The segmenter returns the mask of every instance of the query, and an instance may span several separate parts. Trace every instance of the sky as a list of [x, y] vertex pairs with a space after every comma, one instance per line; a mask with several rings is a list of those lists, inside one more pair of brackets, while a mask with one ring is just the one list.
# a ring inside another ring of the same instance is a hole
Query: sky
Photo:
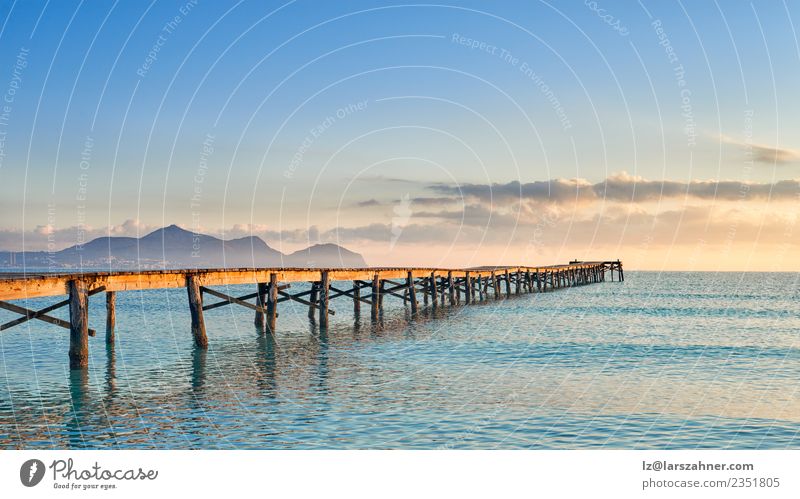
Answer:
[[800, 22], [800, 4], [779, 2], [452, 1], [414, 4], [391, 1], [70, 1], [0, 1], [0, 250], [60, 249], [104, 235], [140, 236], [170, 223], [227, 239], [255, 234], [283, 252], [329, 241], [363, 254], [370, 265], [470, 266], [475, 265], [536, 265], [581, 260], [622, 259], [630, 269], [736, 271], [798, 270], [800, 191], [800, 52], [795, 25]]

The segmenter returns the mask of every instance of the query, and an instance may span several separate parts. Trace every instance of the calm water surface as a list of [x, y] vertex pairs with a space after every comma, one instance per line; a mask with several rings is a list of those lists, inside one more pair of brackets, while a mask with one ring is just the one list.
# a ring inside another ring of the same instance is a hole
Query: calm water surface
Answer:
[[[117, 346], [109, 351], [104, 342], [104, 300], [101, 295], [91, 298], [90, 325], [100, 332], [90, 340], [91, 358], [89, 372], [69, 372], [67, 331], [35, 320], [0, 334], [0, 448], [740, 448], [800, 448], [800, 297], [797, 274], [627, 273], [625, 283], [610, 282], [555, 292], [410, 314], [397, 299], [386, 298], [384, 318], [374, 325], [367, 316], [354, 320], [351, 301], [336, 298], [331, 305], [336, 312], [326, 332], [308, 320], [306, 308], [282, 303], [275, 337], [257, 334], [250, 311], [235, 306], [205, 312], [210, 348], [204, 353], [193, 348], [186, 295], [183, 289], [118, 293]], [[29, 308], [42, 308], [58, 299], [29, 300]], [[230, 294], [246, 294], [252, 288], [229, 287]], [[2, 311], [2, 322], [17, 317]], [[64, 308], [52, 314], [66, 319]]]

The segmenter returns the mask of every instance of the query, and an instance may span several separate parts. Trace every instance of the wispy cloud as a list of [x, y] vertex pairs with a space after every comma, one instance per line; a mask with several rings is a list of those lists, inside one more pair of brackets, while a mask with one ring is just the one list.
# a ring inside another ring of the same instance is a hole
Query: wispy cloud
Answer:
[[785, 164], [797, 162], [800, 158], [800, 152], [789, 148], [782, 148], [761, 144], [742, 141], [726, 135], [720, 135], [720, 140], [725, 143], [733, 145], [741, 149], [747, 154], [752, 154], [752, 161], [767, 164]]
[[604, 180], [593, 184], [583, 179], [557, 179], [524, 183], [514, 181], [506, 183], [453, 185], [435, 184], [428, 186], [431, 190], [449, 197], [459, 194], [484, 203], [502, 203], [512, 201], [534, 201], [556, 203], [583, 201], [647, 202], [663, 199], [690, 198], [708, 200], [769, 199], [796, 199], [800, 194], [800, 181], [795, 179], [778, 181], [773, 183], [744, 182], [732, 180], [696, 180], [686, 181], [664, 180], [650, 180], [622, 172], [611, 176]]

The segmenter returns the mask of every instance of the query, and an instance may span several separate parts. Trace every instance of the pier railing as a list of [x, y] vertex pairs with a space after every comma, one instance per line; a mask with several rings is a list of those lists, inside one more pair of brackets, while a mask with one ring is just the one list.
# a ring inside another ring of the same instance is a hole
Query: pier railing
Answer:
[[[70, 333], [69, 367], [80, 369], [88, 367], [88, 337], [97, 334], [88, 324], [88, 301], [91, 296], [104, 292], [106, 300], [106, 343], [113, 344], [116, 319], [116, 293], [122, 291], [183, 287], [187, 289], [192, 333], [196, 347], [203, 349], [209, 347], [203, 311], [230, 305], [239, 305], [255, 312], [254, 324], [260, 331], [271, 334], [276, 331], [278, 305], [291, 300], [308, 307], [309, 318], [318, 316], [319, 327], [327, 327], [329, 319], [335, 313], [328, 305], [335, 298], [351, 299], [355, 314], [360, 314], [362, 305], [368, 306], [373, 320], [381, 313], [384, 296], [400, 299], [415, 313], [420, 306], [437, 306], [468, 304], [490, 299], [508, 298], [515, 294], [553, 291], [561, 288], [604, 282], [608, 273], [611, 280], [624, 281], [624, 275], [621, 260], [585, 262], [573, 261], [566, 265], [531, 267], [523, 266], [479, 267], [463, 269], [417, 268], [360, 268], [356, 269], [260, 268], [60, 273], [33, 274], [13, 273], [0, 274], [0, 308], [19, 314], [19, 318], [0, 325], [2, 331], [31, 320], [39, 320], [68, 329]], [[32, 310], [9, 301], [63, 295], [68, 298], [39, 310]], [[255, 284], [255, 292], [236, 297], [220, 292], [211, 286]], [[53, 317], [48, 313], [63, 307], [69, 307], [69, 322]], [[311, 283], [310, 289], [293, 293], [289, 291], [291, 283]], [[213, 303], [205, 303], [205, 295], [217, 298]]]

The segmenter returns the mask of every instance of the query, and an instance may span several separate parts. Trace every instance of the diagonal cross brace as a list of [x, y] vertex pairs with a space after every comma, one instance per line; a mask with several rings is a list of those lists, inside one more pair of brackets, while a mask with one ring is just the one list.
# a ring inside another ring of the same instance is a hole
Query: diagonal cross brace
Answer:
[[[342, 290], [337, 288], [333, 286], [329, 286], [331, 290], [335, 291], [335, 294], [330, 295], [329, 300], [341, 296], [347, 296], [355, 299], [356, 298], [353, 293], [353, 290]], [[357, 299], [360, 301], [371, 305], [372, 301], [366, 298], [358, 297]], [[366, 287], [371, 287], [371, 283], [369, 286], [359, 286], [359, 289]]]
[[[239, 298], [233, 297], [214, 290], [203, 286], [200, 286], [201, 293], [207, 293], [224, 300], [226, 304], [237, 304], [256, 311], [266, 313], [267, 311], [265, 307], [259, 307], [243, 300]], [[217, 303], [208, 306], [204, 306], [202, 310], [206, 310], [210, 308], [217, 308], [213, 306], [221, 306]]]
[[[35, 319], [65, 328], [70, 330], [70, 322], [47, 315], [48, 312], [58, 309], [69, 304], [69, 300], [65, 300], [36, 311], [19, 306], [8, 302], [0, 301], [0, 308], [2, 308], [17, 313], [24, 316], [7, 323], [0, 325], [0, 331], [5, 330], [29, 320]], [[89, 296], [101, 292], [106, 288], [102, 287], [89, 292]], [[89, 336], [95, 336], [96, 331], [93, 329], [88, 329]]]
[[[318, 309], [319, 305], [303, 299], [298, 297], [299, 296], [308, 294], [308, 292], [300, 293], [297, 295], [292, 295], [279, 290], [278, 294], [284, 297], [285, 299], [295, 301], [302, 304]], [[335, 311], [329, 309], [328, 312], [331, 315], [335, 315]]]
[[[202, 287], [202, 291], [206, 292], [206, 291], [213, 295], [224, 299], [224, 301], [218, 302], [208, 305], [203, 306], [203, 311], [233, 304], [241, 304], [241, 302], [257, 297], [259, 293], [251, 293], [237, 297], [231, 297], [218, 292], [213, 292], [209, 291], [209, 288]], [[288, 284], [279, 286], [278, 290], [287, 289], [291, 286]], [[252, 305], [248, 303], [246, 306]]]

